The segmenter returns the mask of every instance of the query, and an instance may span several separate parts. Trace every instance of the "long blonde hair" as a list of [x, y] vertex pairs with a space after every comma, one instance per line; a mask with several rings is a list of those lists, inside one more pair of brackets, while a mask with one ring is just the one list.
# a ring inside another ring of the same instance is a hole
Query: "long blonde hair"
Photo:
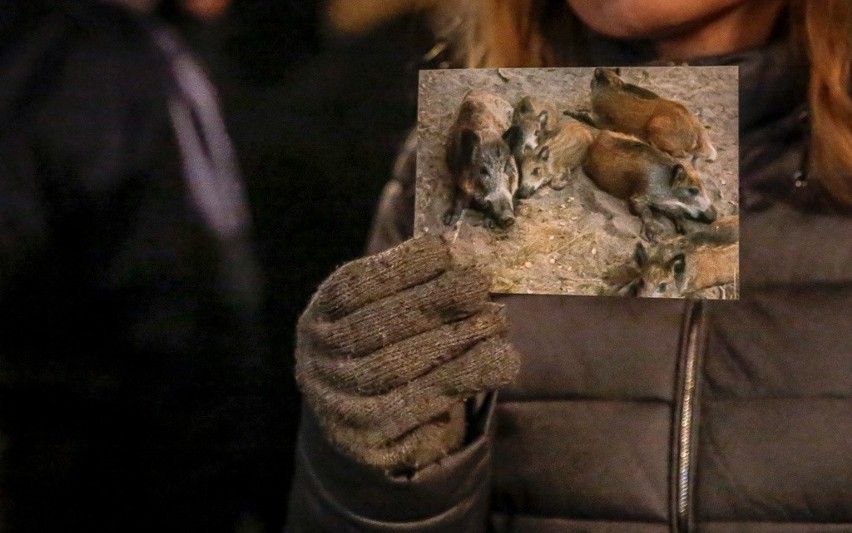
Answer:
[[812, 131], [811, 156], [816, 177], [823, 188], [836, 200], [847, 206], [852, 206], [852, 98], [850, 94], [850, 85], [852, 78], [852, 2], [845, 0], [795, 0], [791, 6], [794, 34], [807, 52], [810, 65], [809, 98]]
[[[457, 67], [532, 67], [589, 65], [581, 42], [571, 40], [582, 24], [564, 0], [388, 0], [382, 1], [332, 0], [329, 13], [332, 25], [345, 31], [362, 31], [377, 22], [406, 11], [420, 10], [429, 13], [439, 42], [448, 43], [452, 52], [451, 61]], [[793, 45], [805, 51], [810, 64], [809, 95], [812, 133], [810, 159], [812, 176], [831, 197], [842, 205], [852, 207], [852, 98], [849, 93], [852, 79], [852, 0], [788, 0]]]

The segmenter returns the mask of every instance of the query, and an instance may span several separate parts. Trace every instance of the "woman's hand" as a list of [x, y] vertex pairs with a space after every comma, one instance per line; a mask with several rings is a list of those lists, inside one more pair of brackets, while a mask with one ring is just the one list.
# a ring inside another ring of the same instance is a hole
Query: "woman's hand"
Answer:
[[306, 400], [313, 410], [332, 445], [360, 462], [390, 471], [418, 469], [437, 460], [462, 445], [465, 433], [464, 400], [478, 393], [507, 384], [519, 369], [519, 356], [505, 338], [508, 326], [503, 307], [488, 301], [488, 281], [478, 270], [455, 264], [447, 244], [440, 237], [424, 236], [404, 243], [381, 254], [351, 262], [338, 269], [319, 288], [299, 322], [295, 375]]

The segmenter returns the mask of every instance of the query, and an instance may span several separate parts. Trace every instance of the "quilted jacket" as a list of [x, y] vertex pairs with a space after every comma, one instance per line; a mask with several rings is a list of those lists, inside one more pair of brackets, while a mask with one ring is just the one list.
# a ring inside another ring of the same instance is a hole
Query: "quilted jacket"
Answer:
[[[327, 446], [310, 412], [305, 412], [298, 450], [298, 470], [291, 502], [291, 531], [463, 532], [472, 531], [654, 533], [661, 532], [852, 532], [852, 217], [826, 206], [799, 170], [807, 168], [806, 72], [785, 46], [776, 45], [709, 62], [739, 65], [741, 88], [741, 299], [737, 301], [662, 300], [501, 294], [494, 298], [507, 306], [511, 322], [510, 338], [524, 358], [518, 379], [491, 399], [480, 436], [465, 448], [407, 478], [392, 478], [351, 462]], [[372, 238], [373, 252], [391, 246], [412, 235], [413, 181], [409, 167], [387, 186]]]

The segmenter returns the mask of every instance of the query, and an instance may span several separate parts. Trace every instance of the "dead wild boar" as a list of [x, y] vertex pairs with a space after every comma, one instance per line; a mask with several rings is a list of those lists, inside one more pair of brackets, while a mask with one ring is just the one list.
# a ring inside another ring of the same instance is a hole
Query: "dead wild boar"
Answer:
[[653, 254], [648, 254], [642, 243], [638, 242], [634, 251], [634, 260], [639, 271], [637, 276], [621, 290], [621, 294], [645, 297], [688, 297], [703, 289], [734, 282], [738, 277], [739, 249], [738, 216], [732, 215], [721, 219], [707, 228], [691, 233], [659, 247]]
[[693, 114], [682, 104], [659, 96], [652, 91], [625, 82], [620, 78], [618, 69], [596, 68], [591, 82], [592, 102], [592, 110], [595, 122], [598, 127], [633, 135], [643, 139], [661, 150], [679, 158], [692, 157], [693, 165], [699, 156], [709, 161], [714, 161], [718, 153], [710, 141], [707, 131]]
[[561, 117], [555, 106], [545, 101], [525, 95], [515, 106], [510, 127], [504, 135], [518, 164], [526, 157], [532, 154], [548, 134], [556, 129]]
[[588, 149], [598, 132], [595, 128], [571, 118], [565, 118], [560, 121], [555, 132], [545, 138], [542, 144], [530, 155], [523, 159], [520, 165], [521, 169], [521, 182], [518, 192], [520, 198], [530, 197], [534, 192], [543, 186], [549, 184], [554, 189], [560, 189], [566, 186], [573, 171], [581, 165]]
[[654, 210], [661, 213], [673, 221], [678, 232], [684, 233], [683, 219], [689, 219], [705, 223], [712, 223], [716, 217], [716, 211], [695, 169], [637, 138], [609, 131], [602, 131], [590, 146], [583, 164], [583, 170], [600, 189], [616, 197], [627, 201], [632, 212], [642, 219], [642, 236], [652, 242], [665, 228], [654, 218]]
[[458, 221], [464, 208], [471, 207], [486, 214], [486, 225], [492, 228], [494, 224], [505, 229], [514, 223], [514, 196], [517, 190], [519, 180], [517, 167], [509, 146], [502, 136], [509, 126], [513, 110], [511, 105], [502, 98], [482, 90], [474, 89], [467, 93], [459, 109], [457, 117], [449, 133], [446, 149], [446, 162], [454, 183], [454, 197], [451, 205], [444, 217], [444, 224], [451, 225]]

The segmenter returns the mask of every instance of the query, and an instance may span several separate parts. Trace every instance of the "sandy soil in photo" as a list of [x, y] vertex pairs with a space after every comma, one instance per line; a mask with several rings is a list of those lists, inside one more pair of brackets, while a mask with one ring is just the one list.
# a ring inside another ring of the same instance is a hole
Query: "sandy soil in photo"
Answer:
[[[549, 101], [562, 110], [581, 111], [590, 109], [590, 84], [593, 68], [553, 69], [494, 69], [421, 71], [418, 110], [417, 191], [415, 217], [415, 234], [451, 232], [461, 255], [470, 257], [492, 276], [492, 292], [598, 295], [611, 293], [616, 277], [624, 276], [625, 268], [633, 263], [633, 252], [641, 227], [639, 219], [628, 211], [626, 203], [599, 190], [579, 169], [564, 190], [554, 190], [546, 186], [518, 204], [515, 224], [507, 230], [484, 228], [481, 214], [467, 208], [458, 224], [448, 228], [441, 220], [452, 199], [453, 184], [444, 160], [446, 137], [465, 93], [472, 88], [486, 88], [515, 105], [525, 94]], [[719, 153], [715, 162], [698, 161], [696, 167], [720, 217], [738, 213], [738, 128], [737, 71], [735, 67], [646, 67], [621, 69], [621, 78], [686, 105], [709, 129], [710, 138]], [[698, 297], [731, 298], [739, 296], [735, 284], [704, 290]], [[702, 228], [703, 224], [688, 222], [688, 231]], [[672, 224], [669, 238], [677, 237]]]

